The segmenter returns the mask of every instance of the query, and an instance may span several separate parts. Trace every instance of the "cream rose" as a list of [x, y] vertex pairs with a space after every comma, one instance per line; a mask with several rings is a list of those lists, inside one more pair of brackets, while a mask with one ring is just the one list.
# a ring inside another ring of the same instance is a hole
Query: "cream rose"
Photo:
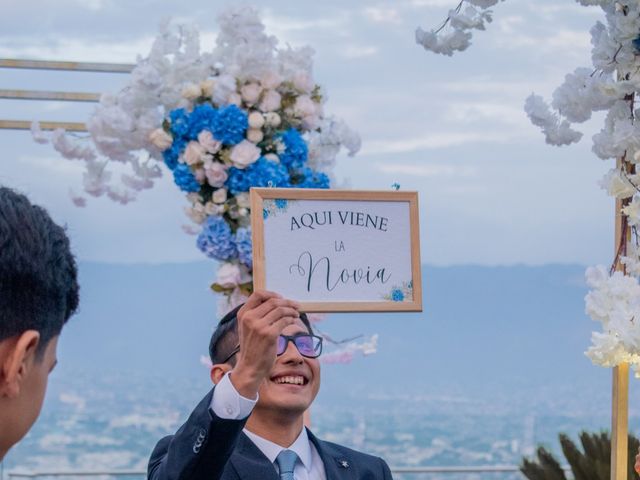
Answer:
[[240, 91], [242, 98], [247, 104], [251, 105], [255, 104], [259, 100], [262, 89], [258, 84], [254, 83], [250, 83], [243, 86]]
[[220, 188], [216, 190], [215, 191], [212, 196], [212, 201], [217, 204], [219, 204], [224, 203], [227, 199], [227, 190], [224, 188]]
[[199, 142], [195, 141], [190, 141], [187, 145], [184, 154], [184, 160], [187, 165], [192, 165], [203, 162], [203, 157], [206, 153], [205, 149]]
[[264, 136], [263, 132], [259, 129], [249, 129], [247, 133], [247, 140], [255, 144], [256, 144], [263, 140]]
[[269, 90], [265, 92], [265, 93], [259, 106], [260, 110], [264, 112], [271, 112], [280, 109], [281, 105], [281, 95], [277, 91], [273, 90]]
[[247, 140], [244, 140], [232, 148], [230, 159], [237, 168], [243, 169], [260, 158], [261, 150], [258, 148], [251, 142]]
[[205, 174], [208, 182], [212, 187], [219, 188], [223, 186], [227, 179], [228, 175], [226, 171], [226, 167], [222, 164], [218, 162], [212, 162], [205, 170]]
[[173, 139], [171, 135], [170, 135], [162, 129], [159, 128], [152, 131], [149, 135], [149, 140], [154, 146], [163, 151], [167, 149], [172, 145]]
[[220, 149], [222, 145], [219, 141], [215, 139], [210, 131], [204, 130], [198, 134], [198, 141], [207, 152], [213, 154], [217, 153]]
[[249, 128], [250, 127], [256, 129], [260, 129], [265, 124], [265, 120], [263, 114], [259, 112], [253, 111], [248, 117]]

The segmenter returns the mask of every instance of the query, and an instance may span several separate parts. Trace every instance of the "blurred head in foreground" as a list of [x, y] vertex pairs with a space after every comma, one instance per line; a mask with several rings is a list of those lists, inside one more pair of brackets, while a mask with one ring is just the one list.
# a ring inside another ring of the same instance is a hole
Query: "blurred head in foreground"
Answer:
[[8, 450], [26, 434], [40, 413], [49, 375], [57, 362], [56, 353], [57, 341], [63, 326], [75, 311], [79, 302], [76, 264], [69, 247], [69, 241], [63, 228], [55, 224], [43, 208], [31, 204], [25, 196], [0, 186], [0, 461]]

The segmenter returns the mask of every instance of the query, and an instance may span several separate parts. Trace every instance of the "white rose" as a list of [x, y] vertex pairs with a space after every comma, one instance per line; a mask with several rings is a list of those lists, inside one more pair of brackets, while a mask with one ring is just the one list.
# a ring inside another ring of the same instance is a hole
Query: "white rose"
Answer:
[[278, 114], [274, 112], [270, 112], [265, 115], [265, 118], [266, 124], [270, 126], [275, 127], [279, 126], [281, 122], [281, 118]]
[[317, 108], [316, 104], [308, 95], [302, 95], [297, 98], [293, 107], [294, 114], [300, 118], [306, 118], [304, 117], [312, 116], [316, 114]]
[[253, 111], [248, 117], [248, 123], [251, 128], [259, 129], [265, 124], [265, 120], [263, 115], [259, 112]]
[[212, 79], [208, 79], [203, 81], [200, 83], [200, 88], [203, 96], [206, 97], [211, 98], [213, 94], [213, 92], [215, 85], [215, 80]]
[[235, 196], [237, 204], [240, 207], [249, 208], [250, 206], [250, 197], [249, 193], [245, 192], [241, 192], [243, 193], [239, 193]]
[[296, 89], [302, 92], [306, 93], [310, 93], [314, 87], [314, 83], [312, 78], [307, 73], [301, 72], [297, 72], [293, 78], [293, 83]]
[[212, 194], [212, 199], [214, 203], [219, 204], [224, 203], [227, 199], [227, 190], [224, 188], [219, 188]]
[[201, 90], [200, 86], [192, 83], [189, 83], [182, 89], [181, 96], [189, 100], [194, 100], [198, 98], [201, 94]]
[[198, 141], [207, 152], [213, 154], [218, 152], [222, 146], [221, 142], [215, 139], [210, 131], [204, 130], [198, 134]]
[[206, 153], [205, 149], [201, 144], [196, 141], [190, 141], [187, 145], [184, 154], [184, 159], [186, 164], [191, 165], [197, 164], [202, 162], [202, 158]]
[[277, 91], [273, 90], [269, 90], [265, 92], [265, 93], [259, 106], [260, 110], [264, 112], [271, 112], [277, 110], [281, 107], [281, 95]]
[[241, 277], [241, 272], [239, 266], [235, 264], [226, 262], [221, 264], [217, 272], [217, 277], [216, 282], [220, 285], [225, 288], [230, 288], [234, 287], [240, 283]]
[[230, 159], [237, 168], [243, 169], [260, 158], [261, 150], [248, 140], [244, 140], [232, 148]]
[[282, 79], [276, 72], [271, 71], [264, 73], [260, 80], [260, 83], [264, 89], [274, 89], [278, 87], [282, 81]]
[[173, 139], [171, 135], [170, 135], [162, 129], [159, 128], [152, 131], [149, 135], [149, 140], [154, 146], [163, 151], [167, 149], [172, 145]]
[[207, 178], [209, 185], [216, 188], [222, 187], [226, 181], [228, 177], [225, 166], [218, 162], [214, 162], [205, 169], [205, 174]]
[[252, 105], [256, 103], [259, 99], [262, 88], [258, 84], [254, 83], [250, 83], [243, 86], [240, 91], [242, 98], [247, 104]]
[[263, 132], [259, 129], [249, 129], [247, 133], [247, 140], [255, 144], [256, 144], [263, 140], [264, 136]]

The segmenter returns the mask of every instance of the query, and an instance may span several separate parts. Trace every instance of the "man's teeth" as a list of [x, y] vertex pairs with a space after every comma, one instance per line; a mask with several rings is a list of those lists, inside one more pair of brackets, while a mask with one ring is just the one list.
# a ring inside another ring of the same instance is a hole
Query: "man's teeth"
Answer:
[[275, 379], [275, 382], [279, 384], [290, 384], [303, 385], [305, 379], [301, 376], [285, 376], [283, 377], [279, 377]]

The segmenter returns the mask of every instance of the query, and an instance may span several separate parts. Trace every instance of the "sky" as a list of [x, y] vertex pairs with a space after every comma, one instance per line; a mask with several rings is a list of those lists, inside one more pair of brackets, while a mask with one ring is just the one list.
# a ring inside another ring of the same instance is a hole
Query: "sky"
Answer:
[[[591, 151], [591, 136], [602, 127], [602, 115], [580, 127], [586, 135], [580, 144], [561, 148], [545, 145], [543, 135], [529, 123], [523, 110], [524, 100], [532, 91], [549, 98], [568, 72], [590, 65], [590, 27], [604, 16], [597, 7], [582, 7], [572, 0], [505, 0], [494, 7], [494, 20], [484, 32], [476, 32], [470, 50], [451, 57], [436, 56], [415, 43], [414, 30], [437, 27], [457, 0], [421, 0], [290, 2], [264, 0], [251, 3], [259, 8], [269, 33], [277, 36], [281, 45], [310, 45], [315, 49], [314, 76], [329, 95], [325, 111], [341, 117], [362, 136], [363, 148], [356, 157], [340, 156], [334, 173], [357, 189], [390, 189], [393, 183], [419, 192], [422, 261], [433, 265], [497, 265], [563, 263], [593, 264], [610, 262], [613, 250], [613, 203], [596, 183], [613, 164], [600, 161]], [[204, 258], [180, 227], [188, 222], [182, 210], [187, 203], [168, 175], [127, 207], [92, 198], [86, 208], [73, 207], [67, 191], [81, 189], [81, 164], [61, 158], [50, 146], [34, 144], [28, 132], [0, 131], [3, 154], [0, 160], [0, 183], [23, 191], [34, 201], [46, 206], [56, 221], [66, 224], [79, 260], [115, 263], [155, 263], [192, 261]], [[202, 51], [211, 50], [217, 29], [215, 17], [232, 2], [191, 0], [187, 2], [103, 0], [0, 0], [0, 58], [133, 63], [137, 56], [146, 56], [162, 19], [170, 18], [176, 23], [194, 23], [200, 28]], [[127, 75], [52, 72], [0, 69], [0, 88], [99, 92], [118, 91]], [[89, 104], [0, 100], [0, 119], [85, 121], [93, 107]]]

